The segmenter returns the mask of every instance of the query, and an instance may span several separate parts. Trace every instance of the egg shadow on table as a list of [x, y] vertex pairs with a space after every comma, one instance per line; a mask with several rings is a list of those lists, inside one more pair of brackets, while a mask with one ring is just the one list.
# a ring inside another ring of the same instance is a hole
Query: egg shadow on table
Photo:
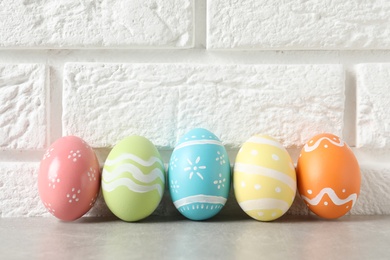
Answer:
[[216, 223], [231, 222], [240, 221], [244, 221], [251, 220], [251, 218], [244, 214], [241, 214], [235, 213], [230, 215], [226, 214], [217, 215], [212, 218], [206, 220], [200, 221], [198, 222]]
[[90, 224], [101, 223], [105, 223], [119, 221], [121, 220], [119, 219], [114, 216], [105, 216], [103, 217], [83, 217], [72, 222], [64, 222], [62, 223], [67, 223], [84, 224]]
[[128, 223], [143, 224], [159, 223], [174, 222], [184, 222], [205, 223], [230, 222], [247, 220], [250, 219], [243, 211], [239, 211], [233, 210], [230, 207], [222, 209], [219, 213], [212, 217], [208, 219], [202, 220], [192, 220], [184, 216], [177, 211], [175, 212], [170, 212], [169, 215], [153, 215], [146, 218], [142, 220], [135, 222], [130, 222]]
[[366, 221], [366, 219], [362, 218], [357, 217], [359, 216], [346, 215], [339, 218], [334, 219], [330, 219], [322, 218], [312, 213], [311, 213], [307, 215], [285, 215], [278, 219], [271, 222], [270, 223], [288, 224], [293, 223], [322, 223], [320, 224], [327, 223], [332, 224], [336, 223], [359, 222]]

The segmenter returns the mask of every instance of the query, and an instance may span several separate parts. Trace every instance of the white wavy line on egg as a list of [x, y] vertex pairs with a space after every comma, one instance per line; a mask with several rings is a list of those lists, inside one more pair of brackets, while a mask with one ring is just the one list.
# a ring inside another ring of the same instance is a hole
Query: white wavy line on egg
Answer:
[[193, 141], [188, 141], [181, 144], [175, 147], [175, 150], [177, 150], [188, 146], [197, 145], [212, 144], [222, 146], [222, 143], [220, 141], [216, 140], [195, 140]]
[[159, 184], [155, 184], [150, 186], [145, 186], [137, 184], [135, 182], [128, 178], [121, 178], [109, 183], [103, 182], [102, 183], [102, 189], [107, 192], [110, 192], [121, 186], [125, 186], [126, 187], [130, 190], [139, 193], [144, 193], [155, 190], [159, 193], [160, 197], [162, 196], [163, 192], [162, 188]]
[[102, 177], [105, 182], [110, 182], [115, 179], [120, 175], [127, 172], [131, 174], [137, 180], [145, 183], [149, 183], [153, 181], [158, 178], [165, 182], [165, 178], [164, 174], [161, 169], [157, 168], [153, 169], [150, 173], [146, 174], [145, 174], [136, 166], [130, 163], [125, 163], [127, 164], [122, 164], [114, 169], [114, 170], [110, 172], [110, 171], [105, 168], [103, 170]]
[[226, 203], [227, 199], [223, 197], [219, 196], [201, 195], [203, 194], [199, 195], [196, 195], [187, 197], [177, 200], [173, 202], [176, 207], [177, 208], [188, 205], [188, 204], [197, 203], [207, 203], [220, 204], [224, 205]]
[[284, 212], [288, 212], [287, 211], [290, 207], [290, 205], [286, 202], [282, 200], [276, 199], [266, 198], [261, 199], [247, 200], [239, 203], [240, 207], [245, 211], [258, 210], [263, 210], [278, 209]]
[[250, 143], [263, 144], [273, 146], [278, 148], [282, 150], [285, 150], [285, 148], [279, 143], [275, 141], [262, 137], [257, 136], [253, 136], [246, 142]]
[[303, 195], [301, 195], [302, 199], [304, 200], [311, 205], [315, 206], [319, 204], [325, 194], [327, 194], [334, 204], [339, 206], [349, 202], [350, 201], [352, 201], [352, 206], [354, 205], [357, 199], [357, 195], [358, 194], [354, 193], [350, 195], [345, 199], [340, 199], [337, 195], [333, 189], [328, 187], [323, 189], [312, 199], [310, 199]]
[[313, 151], [318, 148], [320, 144], [323, 140], [327, 140], [333, 144], [339, 147], [343, 147], [344, 145], [344, 141], [340, 140], [342, 139], [338, 140], [341, 141], [338, 143], [331, 139], [327, 137], [322, 137], [316, 141], [314, 145], [310, 146], [307, 144], [305, 144], [304, 149], [305, 152], [309, 152]]
[[237, 171], [242, 172], [248, 174], [254, 174], [268, 177], [279, 180], [280, 181], [289, 186], [291, 190], [295, 193], [296, 191], [296, 181], [285, 173], [281, 172], [261, 166], [248, 164], [240, 163], [236, 163], [234, 167], [234, 171]]
[[144, 160], [141, 158], [133, 154], [129, 153], [124, 153], [112, 160], [106, 160], [105, 165], [110, 166], [112, 166], [116, 164], [125, 160], [131, 159], [132, 160], [143, 166], [148, 167], [149, 167], [156, 163], [156, 162], [163, 166], [163, 163], [160, 158], [152, 156], [148, 160]]

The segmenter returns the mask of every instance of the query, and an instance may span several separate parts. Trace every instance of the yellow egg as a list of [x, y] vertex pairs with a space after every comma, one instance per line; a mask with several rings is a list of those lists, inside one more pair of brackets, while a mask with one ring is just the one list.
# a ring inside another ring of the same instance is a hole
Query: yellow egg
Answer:
[[244, 212], [254, 219], [262, 221], [271, 221], [277, 219], [287, 212], [294, 200], [296, 192], [296, 175], [293, 163], [286, 149], [276, 140], [268, 136], [262, 135], [257, 135], [252, 137], [244, 143], [237, 155], [234, 170], [233, 180], [235, 196], [240, 206]]

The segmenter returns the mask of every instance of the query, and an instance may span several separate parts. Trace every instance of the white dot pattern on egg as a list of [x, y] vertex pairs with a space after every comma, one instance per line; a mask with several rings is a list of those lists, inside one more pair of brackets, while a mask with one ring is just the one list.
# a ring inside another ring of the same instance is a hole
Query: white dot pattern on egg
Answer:
[[38, 179], [38, 188], [40, 197], [47, 210], [56, 217], [65, 221], [71, 221], [79, 218], [91, 209], [93, 198], [96, 198], [100, 189], [100, 180], [99, 163], [93, 150], [80, 138], [73, 136], [65, 136], [54, 142], [46, 151], [41, 161]]
[[338, 137], [329, 133], [325, 133], [314, 136], [309, 142], [305, 144], [301, 151], [301, 155], [297, 163], [297, 167], [298, 189], [302, 198], [308, 206], [311, 211], [322, 218], [333, 219], [344, 216], [356, 202], [360, 192], [361, 176], [358, 162], [354, 154], [346, 143]]
[[257, 220], [266, 221], [272, 221], [282, 216], [291, 206], [295, 197], [296, 191], [296, 176], [292, 161], [287, 151], [281, 144], [271, 137], [258, 135], [252, 137], [242, 145], [241, 152], [237, 154], [234, 172], [235, 196], [240, 206], [248, 215]]
[[206, 129], [197, 128], [192, 130], [182, 137], [172, 154], [169, 165], [168, 176], [170, 185], [169, 188], [174, 204], [181, 214], [190, 219], [195, 220], [202, 220], [210, 218], [217, 214], [225, 204], [227, 199], [230, 187], [230, 165], [227, 153], [224, 147], [218, 138]]

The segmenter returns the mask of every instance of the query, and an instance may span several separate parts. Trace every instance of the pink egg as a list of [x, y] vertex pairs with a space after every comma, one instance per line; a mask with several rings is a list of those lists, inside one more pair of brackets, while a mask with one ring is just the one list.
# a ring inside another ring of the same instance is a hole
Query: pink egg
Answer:
[[38, 185], [40, 197], [47, 210], [56, 217], [65, 221], [71, 221], [81, 217], [93, 207], [100, 189], [100, 179], [99, 164], [95, 154], [91, 147], [80, 138], [73, 136], [67, 136], [59, 139], [51, 145], [44, 155], [41, 161], [38, 179]]

